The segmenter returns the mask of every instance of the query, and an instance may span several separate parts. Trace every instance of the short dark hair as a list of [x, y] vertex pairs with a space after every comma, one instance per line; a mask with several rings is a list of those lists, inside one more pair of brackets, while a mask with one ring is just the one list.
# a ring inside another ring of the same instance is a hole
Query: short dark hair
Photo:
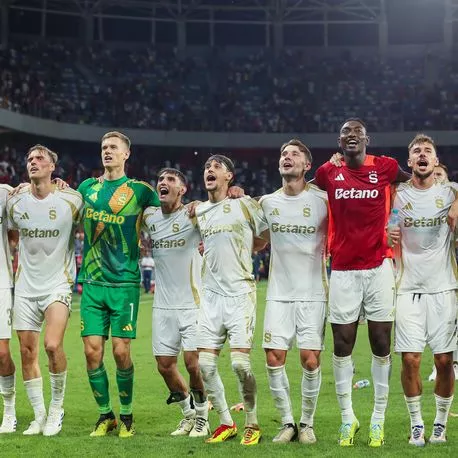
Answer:
[[235, 178], [235, 166], [232, 160], [226, 156], [224, 155], [217, 154], [215, 155], [211, 155], [204, 164], [206, 165], [214, 161], [225, 166], [228, 171], [232, 173], [233, 177], [229, 183], [229, 187], [234, 182]]
[[287, 146], [295, 146], [302, 152], [303, 152], [307, 160], [311, 163], [312, 163], [312, 156], [311, 152], [307, 146], [300, 140], [296, 138], [294, 138], [285, 143], [281, 146], [280, 150], [281, 154]]
[[173, 175], [179, 178], [179, 179], [185, 187], [186, 185], [187, 187], [187, 182], [186, 178], [183, 173], [179, 170], [174, 168], [169, 168], [165, 167], [167, 168], [163, 168], [158, 172], [157, 177], [158, 178], [162, 175], [166, 173]]
[[342, 130], [342, 128], [346, 123], [351, 122], [357, 122], [363, 126], [366, 131], [367, 131], [367, 127], [365, 122], [360, 118], [356, 117], [352, 117], [348, 118], [342, 123], [341, 128]]

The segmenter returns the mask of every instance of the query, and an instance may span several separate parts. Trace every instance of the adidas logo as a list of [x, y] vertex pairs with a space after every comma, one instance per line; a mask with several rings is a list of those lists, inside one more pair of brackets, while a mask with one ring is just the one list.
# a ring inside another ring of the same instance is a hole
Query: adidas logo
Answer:
[[27, 212], [25, 212], [25, 213], [21, 215], [20, 219], [23, 220], [29, 220], [29, 217]]
[[413, 207], [411, 203], [409, 201], [403, 208], [402, 206], [402, 210], [413, 210]]
[[127, 324], [129, 325], [124, 326], [122, 330], [125, 331], [133, 331], [133, 328], [131, 324]]
[[345, 180], [343, 174], [341, 173], [339, 173], [335, 179], [335, 181], [343, 181]]
[[129, 394], [125, 391], [120, 391], [119, 394], [120, 397], [129, 397]]
[[271, 211], [270, 216], [279, 216], [280, 214], [278, 208], [274, 208], [272, 212]]
[[92, 202], [95, 202], [97, 199], [98, 194], [97, 192], [95, 192], [92, 194], [88, 197]]
[[93, 391], [93, 396], [96, 398], [100, 398], [104, 396], [96, 390]]

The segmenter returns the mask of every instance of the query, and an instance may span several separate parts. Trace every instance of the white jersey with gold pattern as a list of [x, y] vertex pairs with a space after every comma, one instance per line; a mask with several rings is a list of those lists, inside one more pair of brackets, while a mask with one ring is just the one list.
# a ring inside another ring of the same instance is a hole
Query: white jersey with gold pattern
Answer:
[[269, 225], [271, 244], [271, 253], [267, 296], [267, 300], [278, 301], [326, 301], [328, 288], [326, 265], [326, 248], [328, 217], [327, 194], [314, 186], [307, 184], [304, 190], [298, 196], [289, 196], [281, 189], [274, 193], [262, 197], [259, 203], [263, 209]]
[[156, 286], [154, 300], [154, 307], [164, 309], [196, 309], [200, 304], [200, 273], [202, 262], [198, 249], [200, 238], [195, 219], [190, 219], [184, 206], [175, 212], [168, 214], [163, 213], [160, 207], [149, 207], [145, 210], [143, 218], [144, 225], [152, 240], [152, 256], [155, 262]]
[[13, 274], [11, 258], [8, 239], [8, 226], [6, 205], [7, 201], [8, 193], [12, 190], [11, 186], [4, 184], [0, 184], [0, 289], [11, 288], [13, 287]]
[[38, 199], [31, 192], [31, 188], [27, 187], [18, 194], [9, 198], [7, 203], [8, 223], [11, 229], [19, 230], [19, 256], [15, 282], [15, 294], [25, 297], [38, 297], [47, 295], [58, 289], [71, 288], [75, 281], [76, 271], [74, 247], [74, 231], [76, 224], [80, 221], [84, 205], [81, 195], [77, 191], [70, 189], [61, 190], [55, 189], [45, 199]]
[[455, 199], [456, 192], [455, 185], [448, 183], [441, 184], [437, 183], [426, 190], [415, 188], [410, 182], [398, 184], [392, 207], [398, 209], [400, 218], [401, 238], [401, 248], [397, 258], [397, 294], [410, 293], [419, 293], [430, 294], [457, 289], [457, 268], [454, 244], [454, 237], [447, 223], [447, 215], [451, 205]]
[[255, 290], [256, 286], [253, 274], [252, 261], [253, 238], [268, 229], [267, 221], [258, 202], [247, 196], [237, 199], [231, 199], [227, 198], [217, 203], [205, 202], [197, 206], [196, 211], [198, 225], [205, 247], [202, 272], [202, 280], [203, 288], [225, 296], [238, 296], [246, 294]]

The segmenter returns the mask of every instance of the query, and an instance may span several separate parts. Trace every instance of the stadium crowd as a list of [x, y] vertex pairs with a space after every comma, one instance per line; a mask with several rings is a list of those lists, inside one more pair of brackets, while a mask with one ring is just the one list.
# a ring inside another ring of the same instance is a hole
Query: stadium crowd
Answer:
[[458, 129], [458, 70], [455, 63], [429, 55], [420, 58], [380, 60], [376, 57], [356, 57], [346, 53], [332, 58], [314, 57], [301, 50], [287, 50], [275, 58], [268, 49], [250, 53], [231, 53], [223, 49], [214, 49], [179, 57], [175, 48], [119, 48], [96, 44], [90, 47], [80, 47], [71, 43], [61, 43], [16, 41], [0, 53], [0, 107], [45, 118], [78, 123], [168, 130], [248, 132], [335, 132], [347, 116], [363, 116], [370, 131], [435, 130]]

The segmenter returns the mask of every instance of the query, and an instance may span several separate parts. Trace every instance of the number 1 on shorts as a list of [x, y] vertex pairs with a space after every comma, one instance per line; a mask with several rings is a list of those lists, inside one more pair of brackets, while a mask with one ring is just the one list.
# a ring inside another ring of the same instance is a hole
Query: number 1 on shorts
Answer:
[[131, 311], [130, 320], [132, 323], [133, 319], [134, 305], [133, 303], [132, 303], [129, 304]]

